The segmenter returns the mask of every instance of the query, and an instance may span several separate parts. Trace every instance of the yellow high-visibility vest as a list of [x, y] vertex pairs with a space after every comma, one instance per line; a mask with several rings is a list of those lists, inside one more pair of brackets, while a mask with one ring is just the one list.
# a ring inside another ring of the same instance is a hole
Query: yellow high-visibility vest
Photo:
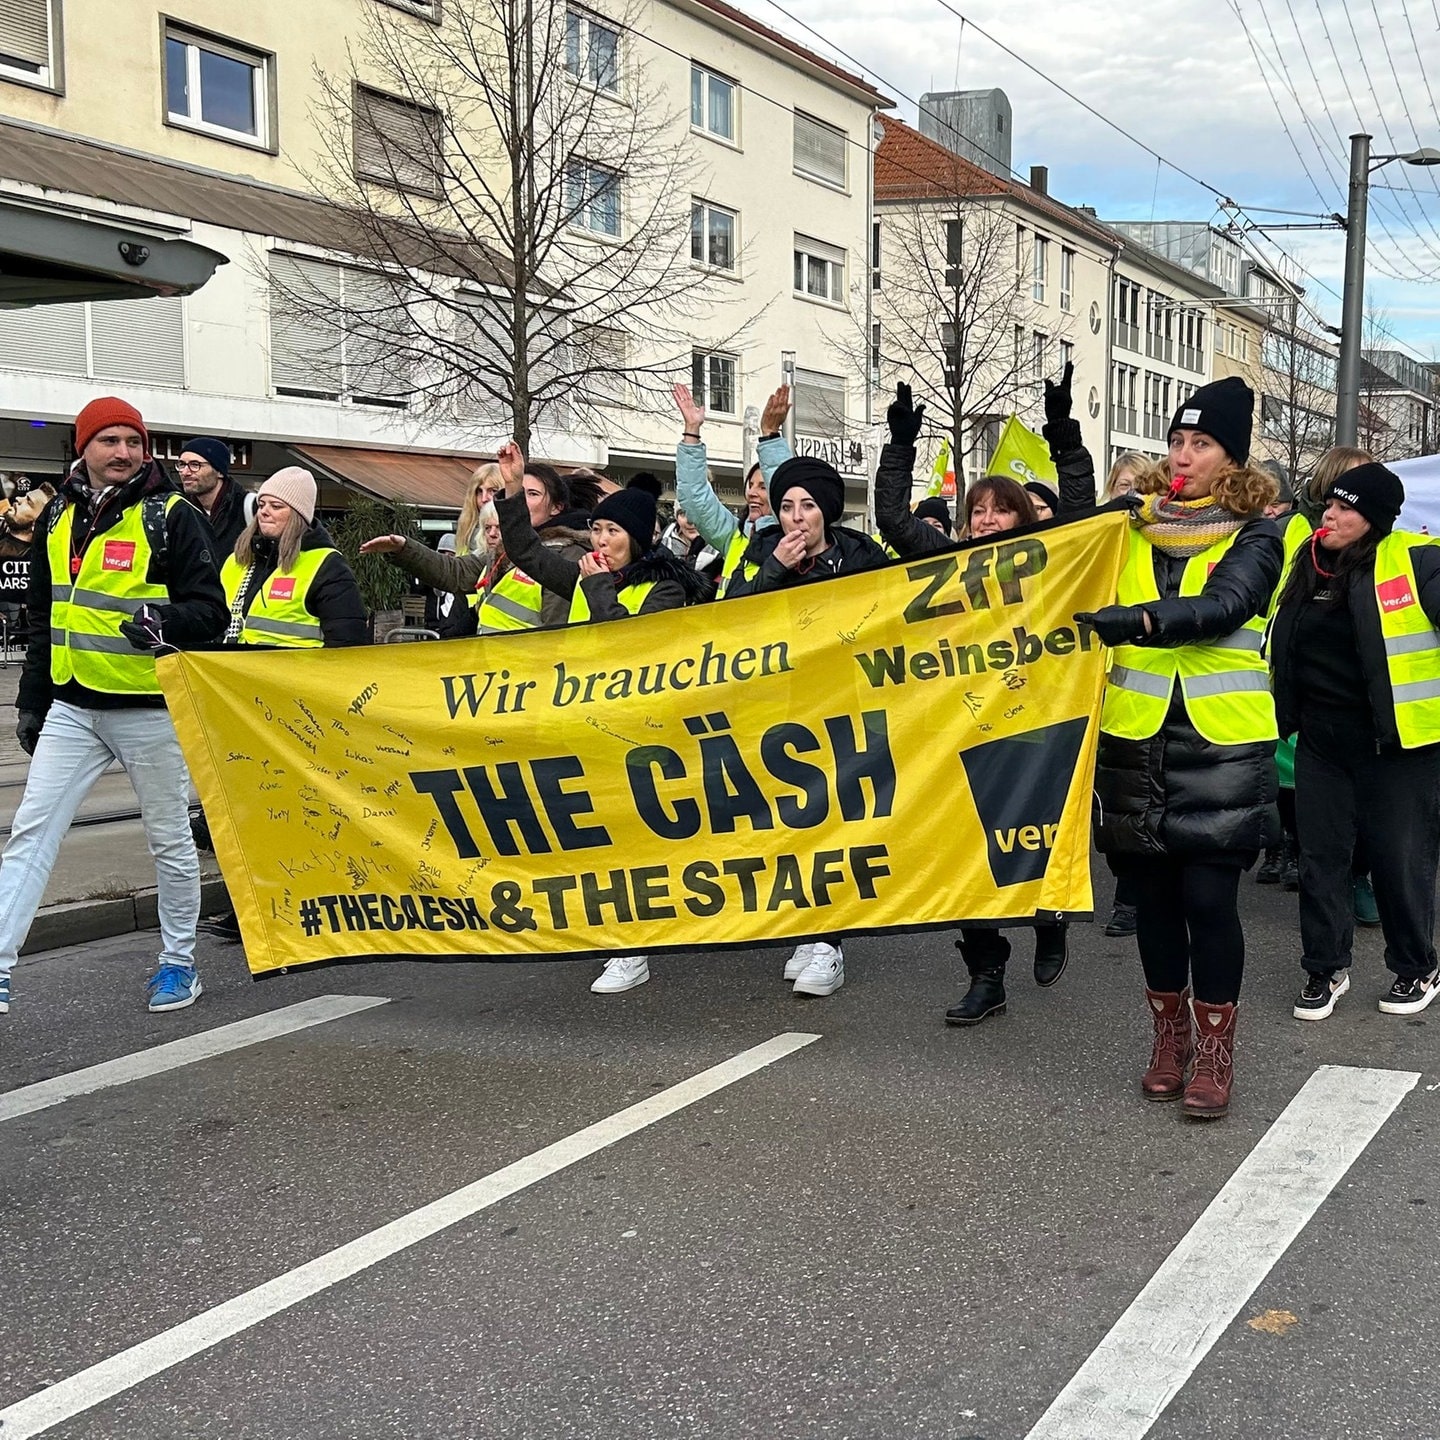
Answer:
[[[653, 589], [655, 582], [644, 582], [623, 587], [617, 593], [618, 602], [633, 616], [639, 613], [644, 601]], [[581, 585], [577, 583], [572, 598], [568, 620], [569, 624], [586, 623], [591, 617], [590, 608]]]
[[1379, 615], [1397, 727], [1401, 746], [1410, 749], [1440, 742], [1440, 635], [1419, 603], [1419, 590], [1410, 551], [1413, 545], [1426, 542], [1425, 537], [1394, 531], [1380, 541], [1375, 556], [1374, 593]]
[[[1189, 719], [1204, 739], [1223, 745], [1277, 740], [1278, 732], [1266, 661], [1262, 653], [1268, 605], [1224, 639], [1173, 647], [1122, 645], [1114, 650], [1103, 703], [1101, 729], [1115, 737], [1140, 740], [1151, 737], [1161, 729], [1178, 679]], [[1142, 605], [1159, 601], [1152, 548], [1137, 526], [1131, 529], [1128, 557], [1119, 582], [1117, 600], [1121, 605]], [[1199, 596], [1209, 575], [1233, 544], [1238, 530], [1186, 562], [1179, 594]]]
[[478, 635], [505, 633], [537, 628], [541, 622], [543, 592], [540, 584], [512, 567], [492, 586], [477, 591], [478, 615]]
[[[324, 643], [319, 619], [306, 608], [308, 593], [326, 557], [335, 552], [329, 547], [320, 547], [300, 551], [291, 571], [274, 570], [252, 598], [238, 638], [241, 644], [258, 644], [297, 648], [320, 648]], [[221, 579], [228, 605], [233, 607], [250, 568], [242, 565], [231, 555], [222, 568]]]

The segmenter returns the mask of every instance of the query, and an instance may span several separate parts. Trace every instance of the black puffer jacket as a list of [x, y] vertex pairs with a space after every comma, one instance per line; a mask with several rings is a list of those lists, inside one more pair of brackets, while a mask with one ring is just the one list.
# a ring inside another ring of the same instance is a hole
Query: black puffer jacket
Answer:
[[662, 546], [657, 546], [633, 561], [618, 573], [607, 572], [581, 578], [579, 584], [589, 610], [591, 622], [628, 618], [630, 613], [619, 601], [619, 591], [626, 586], [650, 583], [654, 586], [643, 602], [639, 614], [701, 603], [711, 598], [713, 591], [708, 580], [687, 563]]
[[[826, 530], [831, 542], [825, 551], [800, 567], [787, 568], [773, 555], [784, 534], [779, 525], [754, 533], [726, 590], [725, 598], [730, 599], [827, 579], [889, 563], [890, 558], [876, 542], [862, 533], [837, 525]], [[931, 527], [922, 527], [941, 538], [946, 538]], [[745, 574], [749, 567], [758, 567], [752, 575]]]
[[[1346, 599], [1354, 628], [1379, 744], [1398, 746], [1399, 738], [1379, 610], [1374, 591], [1374, 562], [1348, 576]], [[1283, 603], [1276, 612], [1270, 633], [1269, 650], [1280, 735], [1292, 735], [1302, 726], [1295, 681], [1296, 649], [1294, 642], [1297, 622], [1305, 601]], [[1440, 627], [1440, 548], [1427, 538], [1417, 536], [1409, 551], [1419, 591], [1416, 599], [1433, 624]], [[1306, 551], [1297, 557], [1296, 564], [1309, 563]]]
[[[1101, 732], [1096, 780], [1096, 840], [1104, 854], [1169, 855], [1189, 859], [1212, 858], [1221, 854], [1244, 863], [1279, 838], [1273, 741], [1220, 746], [1202, 737], [1190, 722], [1178, 683], [1161, 730], [1145, 741], [1125, 740]], [[1176, 646], [1224, 637], [1267, 608], [1283, 567], [1283, 545], [1278, 528], [1268, 519], [1248, 521], [1197, 597], [1178, 596], [1186, 560], [1151, 550], [1161, 601], [1147, 606], [1154, 627], [1146, 645]]]

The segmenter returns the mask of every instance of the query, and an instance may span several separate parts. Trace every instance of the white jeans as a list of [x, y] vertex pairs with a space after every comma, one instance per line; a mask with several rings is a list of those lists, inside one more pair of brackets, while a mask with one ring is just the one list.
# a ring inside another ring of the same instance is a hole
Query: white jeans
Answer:
[[49, 710], [29, 771], [25, 790], [0, 862], [0, 975], [11, 969], [40, 904], [63, 839], [80, 806], [113, 757], [125, 767], [139, 799], [149, 850], [156, 863], [162, 948], [158, 963], [193, 967], [200, 899], [200, 866], [188, 818], [189, 777], [172, 720], [165, 708], [89, 710], [58, 701]]

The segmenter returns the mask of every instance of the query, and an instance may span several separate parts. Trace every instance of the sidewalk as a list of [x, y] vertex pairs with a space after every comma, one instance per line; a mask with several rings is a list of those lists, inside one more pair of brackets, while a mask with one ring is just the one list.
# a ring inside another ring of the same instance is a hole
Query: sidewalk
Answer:
[[[21, 953], [26, 954], [157, 927], [154, 867], [147, 850], [142, 826], [138, 818], [73, 829], [64, 840], [40, 909]], [[3, 823], [7, 826], [22, 794], [29, 761], [15, 738], [15, 702], [22, 662], [14, 661], [0, 672], [0, 796], [4, 796]], [[135, 810], [139, 807], [127, 778], [120, 771], [102, 778], [94, 793], [105, 795], [88, 809], [91, 813]], [[202, 854], [202, 915], [223, 908], [226, 898], [213, 855]]]

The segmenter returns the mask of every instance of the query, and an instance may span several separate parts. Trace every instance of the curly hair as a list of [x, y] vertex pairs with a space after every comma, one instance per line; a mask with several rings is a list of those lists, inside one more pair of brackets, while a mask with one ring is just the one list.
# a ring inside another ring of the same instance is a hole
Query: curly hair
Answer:
[[1032, 497], [1017, 481], [1005, 476], [986, 476], [972, 484], [966, 492], [964, 506], [964, 526], [968, 535], [973, 510], [980, 500], [989, 497], [997, 509], [1017, 515], [1017, 528], [1037, 523], [1038, 517]]
[[[1265, 506], [1274, 502], [1279, 494], [1278, 482], [1268, 471], [1248, 465], [1236, 465], [1227, 461], [1215, 480], [1211, 493], [1214, 500], [1224, 509], [1235, 515], [1248, 518], [1261, 514]], [[1166, 488], [1171, 478], [1168, 460], [1157, 467]]]

